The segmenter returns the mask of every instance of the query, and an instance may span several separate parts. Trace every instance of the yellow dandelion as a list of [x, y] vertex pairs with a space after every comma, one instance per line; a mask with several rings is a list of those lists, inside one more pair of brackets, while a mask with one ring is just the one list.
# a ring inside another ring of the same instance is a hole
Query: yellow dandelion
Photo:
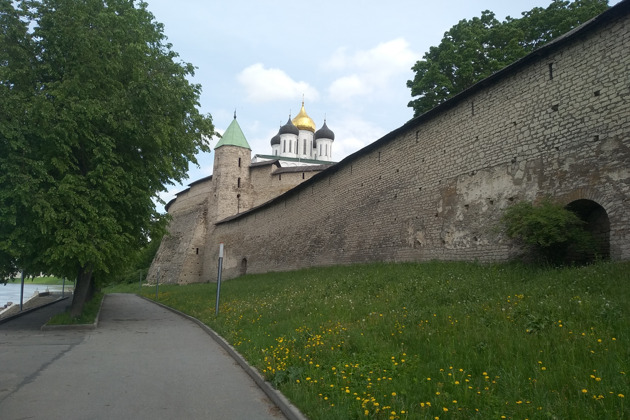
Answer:
[[582, 393], [584, 393], [584, 394], [588, 392], [588, 390], [586, 389], [582, 389]]
[[393, 393], [390, 395], [395, 396], [397, 395], [396, 392], [391, 392]]

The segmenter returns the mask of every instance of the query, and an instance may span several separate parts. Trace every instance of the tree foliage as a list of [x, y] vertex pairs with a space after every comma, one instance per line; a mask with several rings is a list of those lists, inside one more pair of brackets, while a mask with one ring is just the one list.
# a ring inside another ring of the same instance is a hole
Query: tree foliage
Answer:
[[415, 73], [414, 79], [407, 81], [407, 87], [411, 89], [411, 96], [415, 98], [409, 102], [408, 106], [414, 109], [414, 117], [418, 116], [463, 91], [474, 84], [524, 56], [539, 47], [574, 28], [606, 10], [608, 6], [608, 0], [576, 0], [572, 2], [564, 0], [553, 0], [547, 8], [537, 7], [522, 13], [522, 18], [512, 18], [508, 16], [504, 22], [497, 20], [494, 13], [487, 10], [482, 12], [481, 16], [462, 20], [445, 33], [440, 45], [431, 48], [412, 68]]
[[564, 262], [570, 250], [578, 255], [593, 254], [596, 248], [595, 240], [585, 228], [586, 223], [574, 213], [546, 198], [537, 205], [524, 201], [507, 208], [501, 219], [503, 226], [508, 237], [518, 240], [534, 251], [534, 253], [550, 262], [557, 263]]
[[187, 81], [194, 72], [192, 64], [182, 63], [166, 41], [162, 25], [156, 22], [144, 3], [131, 0], [0, 0], [0, 128], [0, 271], [8, 272], [16, 268], [78, 278], [72, 313], [78, 313], [93, 284], [93, 278], [111, 275], [125, 263], [134, 250], [146, 244], [152, 230], [164, 226], [153, 202], [168, 184], [183, 179], [197, 151], [209, 149], [202, 138], [213, 134], [212, 118], [197, 111], [201, 87]]

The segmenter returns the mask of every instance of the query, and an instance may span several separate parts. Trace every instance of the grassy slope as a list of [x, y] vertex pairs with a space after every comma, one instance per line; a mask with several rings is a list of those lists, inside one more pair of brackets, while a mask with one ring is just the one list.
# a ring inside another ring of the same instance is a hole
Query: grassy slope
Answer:
[[[52, 277], [41, 277], [29, 278], [25, 279], [25, 284], [51, 285], [62, 285], [64, 279], [51, 276]], [[10, 281], [17, 284], [21, 283], [21, 278], [15, 278]], [[65, 285], [69, 286], [73, 286], [73, 281], [65, 279]]]
[[[430, 419], [441, 418], [549, 418], [614, 419], [626, 417], [625, 396], [629, 395], [630, 317], [628, 313], [630, 269], [629, 263], [604, 263], [582, 268], [539, 269], [513, 265], [482, 266], [477, 264], [436, 262], [424, 264], [378, 264], [328, 268], [248, 276], [222, 283], [220, 317], [214, 317], [216, 285], [160, 286], [159, 301], [203, 320], [231, 343], [311, 419], [390, 418]], [[155, 288], [143, 288], [143, 294], [155, 298]], [[128, 290], [135, 293], [139, 287], [130, 285]]]

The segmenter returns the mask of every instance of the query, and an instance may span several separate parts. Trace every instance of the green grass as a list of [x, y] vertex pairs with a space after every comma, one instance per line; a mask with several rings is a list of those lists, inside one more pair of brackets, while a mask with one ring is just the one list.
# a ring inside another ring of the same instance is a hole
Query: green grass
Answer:
[[71, 317], [68, 311], [55, 315], [48, 321], [47, 325], [65, 325], [86, 324], [90, 324], [94, 323], [99, 311], [104, 294], [101, 292], [97, 292], [91, 300], [85, 303], [81, 316], [77, 317]]
[[[25, 279], [25, 284], [51, 285], [62, 285], [64, 279], [52, 276], [47, 277], [41, 277], [29, 278]], [[8, 281], [15, 283], [21, 283], [21, 278], [14, 278]], [[67, 286], [73, 286], [73, 281], [66, 279], [65, 284]]]
[[[519, 265], [490, 265], [436, 262], [423, 264], [377, 264], [311, 269], [285, 273], [246, 276], [222, 283], [220, 314], [215, 318], [215, 284], [160, 285], [159, 301], [200, 319], [228, 340], [259, 371], [311, 419], [470, 419], [628, 419], [624, 396], [629, 395], [630, 343], [630, 263], [603, 263], [581, 268], [536, 268]], [[155, 287], [142, 287], [142, 295], [155, 298]], [[138, 293], [138, 284], [127, 291]]]

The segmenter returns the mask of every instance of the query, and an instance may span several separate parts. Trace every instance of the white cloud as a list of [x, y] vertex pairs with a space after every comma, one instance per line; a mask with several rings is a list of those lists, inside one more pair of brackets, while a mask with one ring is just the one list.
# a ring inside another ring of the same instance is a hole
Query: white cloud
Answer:
[[333, 100], [346, 101], [355, 96], [365, 96], [377, 94], [386, 94], [393, 84], [404, 86], [404, 81], [400, 83], [401, 77], [404, 73], [410, 73], [410, 69], [417, 59], [419, 55], [411, 50], [408, 42], [403, 38], [399, 38], [381, 43], [371, 49], [349, 53], [346, 48], [338, 48], [323, 67], [330, 72], [351, 73], [350, 75], [343, 75], [332, 82], [328, 89], [328, 93]]
[[241, 86], [245, 89], [247, 102], [257, 103], [300, 98], [303, 94], [306, 99], [312, 101], [317, 100], [319, 95], [316, 89], [306, 82], [300, 81], [295, 81], [282, 70], [273, 68], [266, 68], [260, 63], [256, 63], [246, 68], [238, 74], [237, 79]]
[[385, 134], [385, 130], [378, 126], [357, 116], [353, 116], [344, 118], [338, 121], [336, 119], [334, 125], [329, 125], [335, 134], [335, 140], [333, 144], [333, 160], [338, 161], [366, 146], [381, 137]]
[[345, 76], [337, 79], [331, 84], [328, 90], [335, 99], [342, 102], [350, 100], [352, 97], [363, 94], [368, 94], [371, 90], [370, 86], [366, 85], [364, 80], [357, 74], [354, 74], [349, 76]]

